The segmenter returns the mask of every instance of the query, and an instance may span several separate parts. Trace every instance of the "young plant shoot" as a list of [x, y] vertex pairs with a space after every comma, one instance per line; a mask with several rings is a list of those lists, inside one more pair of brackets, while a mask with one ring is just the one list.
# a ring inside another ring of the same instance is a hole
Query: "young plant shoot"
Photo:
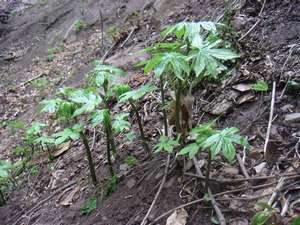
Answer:
[[199, 126], [191, 131], [191, 135], [197, 136], [195, 142], [188, 145], [181, 150], [177, 155], [188, 155], [191, 160], [200, 150], [204, 150], [208, 151], [207, 167], [206, 174], [206, 190], [209, 186], [210, 170], [211, 166], [211, 161], [214, 160], [219, 153], [222, 153], [226, 160], [232, 163], [235, 157], [236, 153], [235, 145], [248, 146], [247, 140], [238, 134], [238, 129], [233, 127], [229, 128], [226, 128], [222, 130], [217, 130], [213, 129], [213, 123], [210, 123]]
[[[48, 100], [42, 102], [42, 107], [41, 111], [53, 114], [57, 121], [61, 122], [64, 126], [68, 126], [65, 129], [52, 135], [54, 139], [54, 144], [59, 145], [67, 141], [72, 140], [76, 140], [80, 138], [85, 148], [88, 161], [89, 168], [92, 180], [94, 186], [98, 186], [98, 181], [96, 176], [95, 169], [90, 147], [84, 130], [86, 123], [83, 119], [85, 114], [88, 114], [94, 111], [99, 104], [101, 103], [102, 99], [97, 95], [89, 90], [83, 89], [63, 88], [58, 92], [58, 97], [54, 99]], [[81, 123], [81, 118], [82, 120], [83, 123]]]
[[140, 132], [140, 138], [142, 142], [144, 150], [149, 156], [151, 155], [151, 151], [146, 138], [142, 121], [141, 117], [140, 117], [138, 108], [139, 102], [138, 102], [143, 96], [152, 91], [156, 89], [156, 87], [151, 85], [145, 85], [139, 88], [139, 89], [126, 92], [119, 97], [119, 102], [124, 102], [128, 101], [132, 107], [133, 110], [136, 116]]

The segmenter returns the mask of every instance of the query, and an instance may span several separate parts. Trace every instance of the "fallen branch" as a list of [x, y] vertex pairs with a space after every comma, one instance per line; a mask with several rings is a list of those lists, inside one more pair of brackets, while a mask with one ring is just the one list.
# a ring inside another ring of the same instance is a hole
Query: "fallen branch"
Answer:
[[169, 153], [167, 160], [165, 169], [163, 178], [162, 179], [160, 186], [157, 193], [156, 194], [149, 209], [148, 209], [147, 213], [144, 218], [141, 224], [141, 225], [145, 225], [148, 217], [149, 217], [150, 214], [158, 198], [159, 194], [160, 194], [163, 187], [166, 181], [167, 173], [168, 173], [168, 169], [170, 162], [170, 155]]
[[239, 153], [237, 153], [236, 156], [239, 164], [241, 168], [243, 175], [244, 173], [245, 178], [249, 179], [250, 177], [247, 171], [247, 169], [246, 169], [243, 161], [242, 158], [241, 158]]
[[121, 46], [121, 48], [125, 46], [125, 45], [131, 37], [133, 35], [134, 31], [138, 29], [137, 25], [136, 27], [135, 25], [131, 30], [128, 36], [127, 37], [121, 45], [120, 48]]
[[238, 39], [238, 43], [239, 42], [242, 40], [251, 33], [254, 29], [261, 21], [261, 19], [258, 19], [256, 22], [244, 35]]
[[[224, 216], [222, 212], [218, 206], [216, 201], [212, 193], [210, 188], [208, 187], [207, 186], [207, 190], [209, 198], [214, 209], [218, 218], [218, 222], [219, 221], [221, 225], [226, 225], [226, 221]], [[200, 167], [199, 167], [196, 159], [194, 156], [193, 161], [194, 165], [196, 169], [198, 175], [201, 176], [202, 176], [202, 173]]]
[[33, 81], [42, 77], [42, 76], [46, 76], [46, 74], [42, 73], [43, 74], [39, 74], [39, 75], [32, 78], [26, 81], [25, 81], [18, 85], [10, 89], [16, 89], [23, 86], [27, 85], [27, 84], [32, 82]]
[[274, 80], [273, 84], [272, 93], [271, 105], [269, 119], [267, 131], [264, 147], [264, 155], [266, 159], [267, 153], [267, 148], [269, 140], [271, 128], [273, 119], [274, 109], [275, 99], [276, 87], [276, 83]]

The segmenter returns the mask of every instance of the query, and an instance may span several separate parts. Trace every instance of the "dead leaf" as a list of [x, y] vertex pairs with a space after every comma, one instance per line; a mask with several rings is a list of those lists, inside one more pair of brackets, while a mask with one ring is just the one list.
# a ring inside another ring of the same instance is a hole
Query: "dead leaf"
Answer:
[[175, 210], [168, 218], [166, 224], [167, 225], [186, 225], [187, 221], [188, 214], [187, 213], [185, 209], [183, 208], [181, 209]]
[[59, 204], [63, 206], [70, 206], [72, 204], [73, 200], [74, 197], [76, 193], [80, 190], [79, 186], [77, 186], [65, 197], [62, 201], [61, 200]]
[[247, 94], [242, 96], [238, 99], [237, 104], [240, 105], [247, 102], [251, 101], [255, 99], [255, 95], [251, 93], [249, 93]]
[[268, 164], [265, 162], [263, 162], [258, 165], [254, 167], [254, 171], [255, 170], [257, 174], [260, 174], [266, 166]]
[[57, 150], [54, 154], [54, 157], [57, 157], [61, 155], [70, 149], [71, 142], [70, 141], [65, 143], [64, 143], [58, 146], [58, 152]]
[[251, 90], [251, 84], [244, 84], [243, 83], [236, 85], [232, 86], [232, 88], [241, 92], [245, 92]]

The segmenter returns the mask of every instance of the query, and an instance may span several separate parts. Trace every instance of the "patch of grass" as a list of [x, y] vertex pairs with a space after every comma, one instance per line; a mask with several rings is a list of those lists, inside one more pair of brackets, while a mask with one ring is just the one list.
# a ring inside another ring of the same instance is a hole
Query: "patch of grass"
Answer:
[[136, 157], [132, 156], [127, 156], [125, 159], [125, 163], [130, 166], [137, 165], [138, 163], [138, 161]]
[[117, 40], [120, 35], [120, 28], [114, 25], [115, 26], [111, 26], [107, 29], [107, 33], [110, 38], [110, 39], [115, 40]]
[[264, 92], [268, 91], [268, 85], [265, 81], [261, 80], [257, 80], [259, 81], [255, 81], [257, 82], [251, 86], [251, 89], [257, 92]]
[[35, 80], [31, 82], [31, 83], [35, 89], [39, 90], [37, 91], [41, 91], [45, 90], [49, 83], [49, 82], [48, 78], [44, 77], [42, 77], [40, 78]]
[[80, 209], [83, 215], [90, 215], [97, 207], [97, 198], [94, 196], [93, 196], [89, 198]]
[[74, 29], [77, 33], [78, 32], [85, 28], [86, 26], [85, 22], [83, 20], [79, 19], [75, 21], [73, 27], [74, 25]]

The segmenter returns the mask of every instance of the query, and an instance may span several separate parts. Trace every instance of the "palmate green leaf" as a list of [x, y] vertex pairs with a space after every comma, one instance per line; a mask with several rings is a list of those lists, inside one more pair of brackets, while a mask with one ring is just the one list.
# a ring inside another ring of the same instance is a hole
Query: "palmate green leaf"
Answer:
[[255, 81], [257, 82], [251, 86], [251, 89], [257, 92], [264, 92], [268, 91], [268, 85], [265, 81], [261, 80], [257, 80], [259, 81]]
[[55, 142], [54, 138], [48, 136], [48, 135], [44, 135], [34, 140], [34, 143], [43, 145], [44, 146], [51, 145], [55, 143]]
[[80, 107], [76, 109], [73, 115], [73, 116], [77, 116], [84, 113], [87, 113], [91, 112], [101, 103], [102, 99], [97, 95], [90, 91], [79, 89], [81, 90], [77, 90], [70, 94], [69, 99], [71, 101], [77, 104], [79, 104]]
[[117, 85], [113, 88], [113, 92], [114, 92], [117, 99], [119, 100], [120, 96], [125, 93], [130, 91], [131, 89], [129, 85], [125, 84], [119, 84], [121, 85]]
[[75, 103], [70, 102], [66, 101], [62, 101], [58, 107], [56, 114], [57, 117], [61, 120], [69, 120], [73, 118], [74, 113], [78, 107], [77, 107]]
[[70, 140], [76, 140], [80, 138], [80, 133], [82, 130], [83, 125], [77, 124], [71, 128], [66, 128], [62, 131], [54, 134], [52, 135], [55, 140], [54, 144], [57, 145], [58, 145]]
[[223, 61], [230, 60], [241, 57], [236, 53], [229, 49], [221, 48], [216, 47], [222, 42], [221, 40], [217, 40], [213, 42], [209, 42], [207, 39], [203, 44], [199, 44], [193, 45], [193, 50], [189, 53], [188, 60], [192, 60], [192, 68], [195, 72], [197, 77], [204, 73], [205, 76], [205, 71], [207, 76], [212, 76], [214, 79], [218, 75], [220, 68], [224, 67], [221, 61]]
[[43, 100], [41, 103], [41, 109], [40, 111], [44, 113], [51, 113], [51, 114], [56, 112], [58, 107], [59, 107], [60, 102], [61, 104], [61, 99], [53, 99], [49, 100]]
[[3, 160], [0, 160], [0, 178], [5, 178], [9, 177], [9, 171], [13, 166], [11, 162]]
[[172, 153], [174, 148], [178, 146], [179, 146], [179, 138], [176, 140], [173, 139], [169, 137], [162, 135], [159, 140], [159, 143], [155, 145], [154, 150], [155, 148], [155, 153], [163, 151], [165, 151], [169, 153]]
[[237, 128], [231, 127], [233, 128], [226, 128], [220, 131], [218, 131], [214, 134], [206, 139], [200, 146], [204, 149], [209, 149], [211, 152], [213, 160], [214, 159], [216, 155], [220, 153], [221, 152], [228, 161], [231, 162], [234, 160], [236, 152], [235, 148], [235, 144], [239, 144], [245, 146], [246, 146], [247, 143], [246, 143], [244, 138], [237, 134], [239, 130]]
[[186, 155], [188, 154], [190, 159], [192, 159], [198, 152], [200, 148], [200, 147], [197, 143], [193, 143], [188, 145], [182, 149], [181, 150], [178, 154], [179, 155]]
[[91, 118], [92, 126], [95, 127], [102, 123], [104, 120], [104, 111], [107, 111], [107, 109], [104, 109], [100, 110], [96, 110], [96, 111], [92, 113]]
[[105, 82], [115, 82], [116, 80], [116, 76], [121, 76], [121, 77], [126, 75], [126, 73], [122, 70], [118, 68], [111, 65], [106, 65], [104, 64], [100, 61], [96, 61], [94, 62], [95, 68], [94, 67], [95, 84], [99, 87], [103, 87], [104, 84], [105, 86]]
[[148, 93], [149, 93], [157, 89], [154, 85], [148, 84], [141, 86], [139, 89], [130, 91], [123, 94], [119, 97], [119, 102], [125, 102], [130, 100], [131, 99], [135, 101], [141, 98]]
[[196, 135], [196, 143], [200, 146], [211, 136], [216, 133], [216, 130], [214, 129], [215, 123], [215, 121], [211, 121], [213, 122], [205, 123], [191, 130], [190, 134], [192, 135]]
[[128, 121], [128, 119], [129, 113], [123, 113], [119, 114], [115, 116], [114, 117], [113, 121], [112, 122], [112, 126], [114, 130], [116, 133], [120, 133], [124, 131], [124, 130], [128, 130], [131, 126], [131, 125]]
[[43, 128], [47, 126], [46, 124], [38, 122], [34, 122], [28, 130], [27, 128], [26, 135], [36, 135], [40, 133], [42, 129]]

